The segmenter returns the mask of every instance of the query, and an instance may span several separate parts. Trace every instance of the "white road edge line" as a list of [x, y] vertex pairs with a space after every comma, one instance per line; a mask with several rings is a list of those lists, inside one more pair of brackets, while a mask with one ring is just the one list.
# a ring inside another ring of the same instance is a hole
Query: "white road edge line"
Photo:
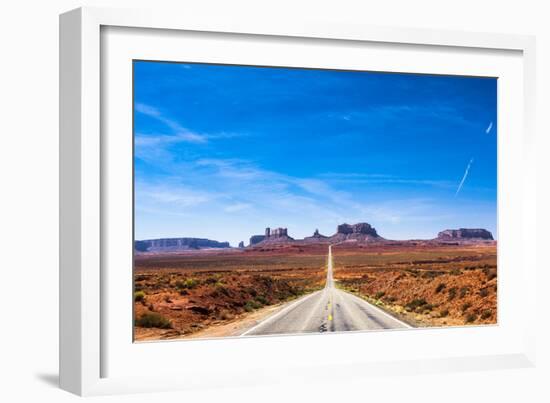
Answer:
[[323, 291], [324, 290], [313, 291], [312, 293], [302, 297], [295, 301], [290, 305], [260, 322], [258, 323], [241, 334], [240, 333], [240, 337], [248, 335], [251, 332], [263, 325], [269, 323], [290, 310], [299, 304], [307, 300], [313, 296]]
[[360, 301], [367, 304], [374, 309], [378, 311], [387, 317], [401, 324], [407, 328], [413, 328], [412, 326], [396, 318], [383, 310], [375, 305], [351, 293], [349, 293], [343, 290], [339, 290], [349, 294]]

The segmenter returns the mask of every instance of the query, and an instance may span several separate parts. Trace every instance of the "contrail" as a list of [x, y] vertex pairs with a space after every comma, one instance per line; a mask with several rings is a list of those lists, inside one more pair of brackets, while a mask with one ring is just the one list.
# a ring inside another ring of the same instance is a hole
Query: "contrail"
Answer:
[[493, 124], [492, 120], [486, 130], [486, 134], [489, 134], [492, 129], [493, 125]]
[[455, 194], [455, 198], [461, 190], [464, 183], [469, 173], [470, 168], [474, 160], [475, 159], [471, 158], [466, 168], [465, 172], [461, 181], [460, 182]]

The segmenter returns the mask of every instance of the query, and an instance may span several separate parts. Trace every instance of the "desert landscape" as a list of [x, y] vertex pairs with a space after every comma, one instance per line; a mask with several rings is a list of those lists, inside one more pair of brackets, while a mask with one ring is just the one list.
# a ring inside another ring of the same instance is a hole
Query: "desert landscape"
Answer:
[[133, 60], [133, 301], [134, 341], [311, 334], [363, 331], [399, 331], [415, 328], [492, 325], [498, 323], [497, 254], [497, 78], [487, 77], [273, 66], [226, 65], [211, 63]]
[[[310, 237], [298, 240], [291, 238], [286, 229], [266, 230], [265, 235], [252, 235], [249, 246], [234, 248], [219, 243], [197, 242], [189, 238], [173, 240], [139, 241], [135, 256], [134, 291], [135, 341], [179, 338], [238, 336], [284, 309], [294, 301], [324, 289], [331, 281], [336, 289], [356, 296], [411, 327], [450, 326], [493, 324], [497, 322], [497, 284], [496, 243], [488, 231], [465, 229], [441, 232], [432, 240], [393, 241], [382, 238], [370, 224], [360, 223], [355, 225], [341, 224], [333, 236], [323, 236], [317, 231]], [[327, 325], [319, 318], [319, 332], [327, 331]], [[330, 280], [326, 274], [329, 269], [328, 259], [331, 259]], [[329, 246], [333, 249], [331, 256], [327, 257]], [[357, 330], [346, 325], [342, 330]]]
[[496, 244], [452, 245], [413, 245], [385, 246], [371, 248], [339, 246], [335, 249], [335, 275], [341, 288], [358, 295], [370, 302], [399, 316], [416, 327], [431, 326], [443, 326], [497, 323], [497, 289]]

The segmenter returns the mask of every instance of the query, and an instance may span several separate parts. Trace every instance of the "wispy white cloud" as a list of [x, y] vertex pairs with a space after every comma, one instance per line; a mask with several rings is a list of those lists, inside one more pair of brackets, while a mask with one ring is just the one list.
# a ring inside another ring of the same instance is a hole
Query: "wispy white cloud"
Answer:
[[472, 123], [464, 117], [460, 111], [454, 107], [446, 105], [417, 105], [395, 104], [380, 105], [360, 110], [350, 110], [338, 113], [332, 113], [327, 116], [330, 118], [348, 121], [356, 121], [371, 124], [375, 124], [379, 122], [385, 123], [393, 121], [401, 121], [404, 119], [411, 119], [418, 120], [419, 118], [424, 119], [453, 122], [451, 123], [462, 125], [471, 126]]
[[385, 174], [352, 173], [326, 173], [319, 176], [328, 179], [332, 183], [343, 183], [366, 184], [387, 185], [397, 184], [425, 186], [444, 188], [450, 188], [454, 187], [454, 183], [452, 181], [446, 180], [406, 178]]
[[135, 111], [155, 119], [168, 127], [173, 133], [169, 135], [164, 135], [150, 136], [156, 140], [148, 140], [151, 141], [157, 141], [156, 145], [158, 145], [160, 141], [167, 142], [179, 142], [202, 143], [207, 142], [207, 136], [205, 135], [193, 132], [180, 125], [180, 123], [163, 115], [159, 110], [149, 105], [139, 103], [135, 103]]
[[226, 206], [224, 209], [224, 211], [231, 213], [238, 212], [244, 210], [246, 210], [252, 207], [252, 205], [248, 203], [237, 203]]
[[156, 206], [163, 205], [173, 206], [177, 209], [184, 207], [191, 207], [212, 201], [216, 196], [213, 194], [183, 186], [179, 184], [170, 182], [162, 184], [147, 183], [143, 181], [136, 183], [136, 198], [140, 204], [151, 204]]
[[466, 168], [463, 176], [457, 188], [455, 195], [455, 197], [458, 195], [462, 188], [464, 183], [467, 178], [472, 164], [473, 164], [474, 160], [475, 159], [471, 158]]
[[486, 129], [486, 134], [489, 134], [491, 131], [493, 127], [493, 123], [492, 120]]

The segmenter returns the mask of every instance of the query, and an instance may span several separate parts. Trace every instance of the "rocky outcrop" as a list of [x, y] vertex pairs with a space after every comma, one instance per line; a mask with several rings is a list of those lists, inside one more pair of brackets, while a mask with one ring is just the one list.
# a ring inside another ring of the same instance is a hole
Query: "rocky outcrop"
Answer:
[[341, 242], [350, 240], [361, 241], [369, 241], [382, 240], [383, 238], [378, 235], [374, 227], [367, 223], [348, 224], [344, 223], [345, 224], [338, 225], [336, 234], [330, 237], [331, 242]]
[[320, 234], [318, 229], [316, 229], [313, 234], [313, 235], [309, 237], [305, 237], [303, 241], [308, 242], [322, 242], [328, 240], [328, 237], [321, 234]]
[[249, 244], [251, 246], [255, 245], [261, 242], [266, 238], [265, 235], [254, 235], [250, 237]]
[[489, 241], [494, 240], [492, 233], [485, 229], [475, 228], [461, 228], [459, 229], [449, 229], [442, 231], [438, 233], [437, 240], [448, 241], [458, 241], [481, 240], [485, 240]]
[[139, 252], [170, 252], [201, 249], [212, 248], [229, 248], [230, 246], [229, 242], [218, 242], [218, 241], [200, 238], [165, 238], [161, 239], [156, 239], [135, 241], [135, 250]]
[[265, 230], [265, 235], [253, 235], [250, 239], [250, 246], [261, 244], [261, 245], [279, 243], [286, 243], [294, 241], [293, 237], [288, 236], [288, 232], [287, 228], [278, 228], [272, 229], [268, 227]]
[[337, 227], [337, 234], [359, 234], [370, 235], [375, 237], [379, 236], [376, 231], [370, 224], [366, 223], [360, 223], [351, 225], [347, 224], [342, 224]]
[[245, 246], [244, 247], [244, 242], [242, 241], [240, 241], [238, 245], [239, 248], [244, 248]]

